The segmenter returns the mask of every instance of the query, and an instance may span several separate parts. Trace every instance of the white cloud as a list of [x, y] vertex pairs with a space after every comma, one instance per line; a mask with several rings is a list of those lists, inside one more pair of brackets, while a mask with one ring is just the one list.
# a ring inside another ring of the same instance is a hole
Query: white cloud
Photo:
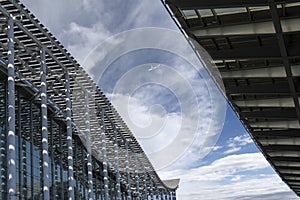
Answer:
[[270, 169], [269, 163], [265, 159], [261, 153], [246, 153], [248, 154], [233, 155], [229, 155], [223, 158], [217, 160], [208, 165], [186, 170], [182, 170], [166, 171], [160, 172], [161, 176], [165, 178], [177, 177], [181, 177], [181, 183], [179, 189], [178, 188], [179, 199], [186, 200], [194, 199], [209, 200], [213, 200], [218, 199], [222, 200], [241, 199], [252, 199], [256, 200], [261, 199], [296, 199], [296, 195], [282, 182], [278, 175], [270, 174], [261, 174], [263, 170]]
[[242, 134], [244, 135], [237, 136], [231, 139], [231, 141], [241, 146], [244, 146], [248, 144], [253, 143], [253, 142], [249, 135], [247, 134]]
[[216, 151], [223, 148], [224, 147], [220, 146], [215, 145], [212, 149], [212, 151]]
[[231, 181], [237, 181], [241, 180], [242, 176], [243, 175], [235, 175], [235, 177], [234, 175], [232, 179], [231, 177]]
[[255, 170], [262, 169], [269, 167], [269, 164], [260, 153], [248, 153], [250, 154], [230, 155], [219, 159], [213, 162], [209, 165], [194, 169], [189, 170], [189, 172], [183, 176], [184, 180], [194, 181], [203, 180], [201, 181], [213, 180], [220, 181], [225, 179], [229, 177], [229, 178], [238, 173]]
[[243, 147], [249, 144], [252, 144], [253, 142], [251, 138], [248, 134], [244, 134], [242, 135], [236, 136], [232, 138], [229, 138], [227, 142], [227, 146], [229, 149], [225, 151], [224, 150], [224, 154], [231, 154], [240, 151], [242, 148]]
[[225, 151], [224, 150], [224, 154], [231, 154], [237, 152], [241, 150], [241, 147], [231, 147], [231, 148]]
[[[76, 58], [80, 63], [84, 63], [84, 59], [88, 56], [97, 45], [101, 44], [101, 42], [110, 36], [111, 36], [111, 34], [104, 26], [101, 22], [99, 22], [91, 26], [85, 26], [75, 23], [77, 22], [71, 22], [68, 28], [62, 32], [61, 37], [70, 39], [69, 40], [68, 49]], [[97, 59], [101, 59], [101, 53], [97, 51]], [[86, 71], [90, 73], [90, 68], [87, 67], [89, 66], [84, 66]]]

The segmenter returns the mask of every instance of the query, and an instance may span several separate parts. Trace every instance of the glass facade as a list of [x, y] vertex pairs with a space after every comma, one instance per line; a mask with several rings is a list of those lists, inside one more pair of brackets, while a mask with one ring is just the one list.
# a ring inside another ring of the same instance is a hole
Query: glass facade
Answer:
[[[16, 181], [16, 199], [37, 200], [43, 199], [43, 180], [42, 155], [41, 116], [40, 101], [35, 100], [33, 96], [21, 86], [16, 86], [15, 108], [16, 118], [16, 168], [17, 172]], [[67, 145], [66, 126], [65, 122], [60, 119], [56, 119], [54, 113], [48, 111], [48, 126], [49, 154], [50, 199], [68, 199], [68, 180]], [[6, 144], [7, 136], [7, 77], [1, 73], [0, 80], [0, 169], [0, 178], [0, 200], [4, 200], [8, 199], [7, 184], [7, 142]], [[73, 161], [74, 177], [75, 181], [74, 190], [75, 199], [82, 200], [88, 199], [88, 181], [87, 158], [87, 151], [78, 135], [73, 135]], [[93, 185], [93, 199], [105, 200], [105, 188], [102, 163], [93, 157], [92, 161]], [[116, 184], [116, 177], [115, 172], [108, 170], [108, 198], [112, 200], [117, 199]], [[126, 181], [123, 181], [121, 185], [121, 199], [140, 199], [134, 191], [128, 197]], [[141, 194], [147, 199], [151, 199], [152, 194]], [[145, 190], [145, 188], [139, 188], [139, 191]]]
[[[28, 92], [23, 92], [23, 88], [17, 86], [16, 93], [16, 165], [17, 173], [16, 182], [17, 186], [16, 193], [16, 199], [30, 199], [39, 200], [43, 198], [42, 163], [42, 149], [41, 145], [42, 141], [41, 132], [41, 119], [40, 106]], [[66, 126], [64, 122], [56, 120], [49, 111], [48, 117], [50, 172], [50, 199], [68, 199], [67, 158]], [[6, 119], [7, 115], [6, 96], [7, 92], [6, 83], [7, 78], [2, 75], [0, 79], [0, 152], [0, 177], [0, 191], [1, 195], [0, 199], [4, 200], [7, 199], [7, 190], [6, 186], [7, 178], [7, 164], [6, 151], [7, 147], [6, 140]], [[74, 165], [75, 193], [75, 199], [88, 199], [87, 164], [87, 152], [78, 135], [73, 137]], [[104, 188], [102, 172], [102, 164], [93, 158], [93, 199], [104, 199]], [[115, 176], [109, 172], [109, 193], [110, 199], [116, 199], [116, 194], [115, 189], [116, 185]], [[126, 196], [125, 188], [123, 185], [121, 193]]]

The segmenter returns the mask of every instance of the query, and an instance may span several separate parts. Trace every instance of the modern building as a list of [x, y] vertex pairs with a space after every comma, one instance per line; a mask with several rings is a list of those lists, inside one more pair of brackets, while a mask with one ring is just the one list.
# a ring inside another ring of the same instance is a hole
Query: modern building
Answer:
[[299, 104], [300, 82], [300, 0], [173, 0], [162, 1], [181, 30], [193, 47], [200, 45], [212, 56], [213, 63], [219, 68], [225, 88], [227, 98], [242, 122], [268, 161], [281, 178], [299, 197], [300, 195], [300, 108]]
[[151, 164], [142, 148], [119, 115], [101, 91], [83, 69], [52, 34], [42, 25], [34, 15], [29, 12], [19, 0], [0, 0], [0, 48], [1, 52], [0, 65], [0, 199], [4, 200], [25, 199], [37, 200], [44, 199], [99, 199], [103, 200], [114, 199], [158, 199], [175, 200], [179, 180], [162, 181]]

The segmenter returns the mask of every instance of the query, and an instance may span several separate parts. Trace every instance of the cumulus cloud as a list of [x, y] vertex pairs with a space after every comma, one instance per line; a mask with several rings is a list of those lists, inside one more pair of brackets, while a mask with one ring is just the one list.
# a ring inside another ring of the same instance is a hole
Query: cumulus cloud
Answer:
[[186, 181], [220, 181], [224, 180], [228, 178], [232, 178], [232, 176], [242, 172], [251, 171], [262, 169], [269, 167], [268, 162], [264, 158], [261, 153], [248, 153], [250, 154], [231, 155], [224, 157], [214, 161], [209, 165], [203, 166], [196, 168], [190, 169], [183, 172], [178, 171], [173, 171], [175, 177], [176, 173], [183, 174], [181, 177], [183, 182]]
[[38, 1], [26, 0], [22, 0], [23, 3], [29, 7], [42, 23], [46, 25], [55, 36], [58, 37], [77, 60], [82, 64], [85, 58], [94, 47], [102, 43], [106, 38], [130, 29], [145, 27], [162, 27], [176, 29], [176, 25], [170, 21], [168, 13], [165, 10], [160, 1], [144, 0], [127, 0], [125, 4], [123, 0], [108, 1], [86, 0], [56, 0], [48, 1], [44, 0]]
[[227, 148], [228, 148], [225, 152], [224, 150], [224, 154], [231, 154], [237, 152], [241, 150], [243, 146], [245, 146], [249, 144], [252, 144], [253, 142], [249, 135], [248, 134], [245, 134], [241, 135], [230, 138], [229, 139], [227, 142]]
[[265, 175], [262, 171], [270, 171], [269, 163], [264, 158], [261, 153], [245, 153], [247, 154], [229, 155], [223, 158], [216, 160], [209, 164], [188, 170], [179, 170], [160, 172], [161, 176], [165, 178], [176, 177], [181, 177], [181, 183], [179, 189], [178, 188], [179, 199], [188, 200], [192, 199], [211, 200], [220, 199], [224, 200], [239, 199], [251, 199], [255, 200], [262, 199], [297, 199], [296, 195], [285, 185], [277, 175], [270, 173]]

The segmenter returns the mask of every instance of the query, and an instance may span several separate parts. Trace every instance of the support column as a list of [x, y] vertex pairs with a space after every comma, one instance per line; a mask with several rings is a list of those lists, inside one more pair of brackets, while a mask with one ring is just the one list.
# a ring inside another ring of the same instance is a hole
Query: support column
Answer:
[[139, 174], [138, 167], [139, 166], [138, 159], [138, 155], [136, 152], [135, 157], [135, 174], [136, 190], [137, 196], [136, 200], [140, 200], [140, 196], [139, 183], [139, 176], [138, 172]]
[[166, 196], [164, 192], [163, 193], [163, 200], [166, 200]]
[[89, 92], [87, 91], [85, 91], [85, 124], [86, 132], [87, 150], [87, 161], [88, 179], [88, 199], [91, 200], [93, 199], [93, 192], [92, 167], [92, 157], [91, 146], [90, 127], [90, 117], [89, 112], [90, 114], [89, 105]]
[[143, 179], [144, 191], [144, 199], [148, 199], [147, 190], [147, 175], [145, 167], [144, 169]]
[[49, 165], [48, 144], [48, 129], [47, 98], [47, 86], [46, 73], [47, 73], [45, 57], [45, 51], [43, 47], [40, 51], [41, 63], [41, 70], [40, 74], [41, 82], [41, 92], [40, 97], [41, 95], [41, 115], [42, 121], [41, 119], [42, 131], [42, 155], [43, 167], [42, 165], [43, 173], [43, 199], [45, 200], [49, 200], [50, 198], [50, 185], [49, 174], [50, 174], [49, 169]]
[[126, 139], [125, 144], [125, 149], [126, 153], [125, 157], [126, 161], [125, 162], [126, 166], [127, 182], [127, 200], [131, 200], [132, 199], [131, 196], [131, 188], [130, 177], [129, 162], [129, 151], [128, 142]]
[[102, 125], [103, 127], [101, 135], [102, 137], [102, 146], [103, 162], [103, 168], [104, 184], [104, 194], [105, 200], [109, 200], [109, 196], [108, 183], [108, 166], [107, 161], [106, 144], [106, 138], [105, 131], [104, 114], [104, 110], [102, 110]]
[[157, 187], [153, 187], [153, 191], [152, 198], [153, 200], [157, 200], [158, 199], [157, 192], [158, 188]]
[[68, 152], [67, 150], [68, 156], [68, 196], [69, 200], [74, 200], [74, 180], [73, 161], [73, 157], [72, 138], [72, 123], [71, 119], [72, 115], [71, 111], [71, 107], [70, 82], [69, 72], [67, 71], [65, 75], [65, 79], [66, 79], [65, 83], [66, 101], [66, 113], [67, 139], [67, 146]]
[[150, 179], [150, 199], [153, 200], [154, 200], [153, 195], [154, 195], [153, 188], [153, 182], [151, 176]]
[[119, 162], [118, 146], [117, 131], [116, 127], [114, 127], [114, 148], [115, 158], [116, 174], [116, 184], [117, 196], [117, 200], [121, 200], [121, 190], [120, 179]]
[[16, 158], [15, 145], [16, 141], [15, 134], [15, 79], [14, 56], [14, 21], [11, 15], [8, 19], [8, 27], [7, 31], [8, 37], [8, 64], [7, 68], [8, 78], [8, 110], [7, 141], [7, 180], [8, 200], [12, 200], [16, 199]]

